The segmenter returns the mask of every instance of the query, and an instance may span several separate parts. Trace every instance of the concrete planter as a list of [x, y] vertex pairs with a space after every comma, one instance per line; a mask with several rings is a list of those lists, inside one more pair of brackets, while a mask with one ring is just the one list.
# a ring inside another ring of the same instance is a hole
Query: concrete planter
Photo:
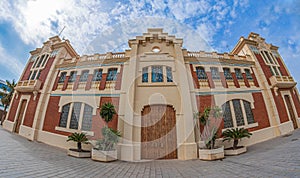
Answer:
[[199, 159], [204, 160], [214, 160], [223, 159], [224, 157], [224, 146], [221, 146], [221, 147], [214, 149], [208, 149], [200, 148], [199, 151]]
[[105, 151], [94, 149], [92, 149], [92, 157], [91, 155], [92, 160], [104, 162], [109, 162], [117, 160], [117, 150], [109, 151]]
[[70, 157], [71, 156], [81, 158], [90, 158], [91, 156], [91, 151], [88, 151], [84, 150], [83, 152], [79, 152], [75, 150], [71, 149], [69, 149], [67, 153]]
[[248, 149], [244, 146], [242, 147], [241, 147], [237, 149], [233, 150], [232, 148], [226, 149], [224, 151], [225, 155], [231, 156], [232, 155], [238, 155], [246, 152], [247, 150]]

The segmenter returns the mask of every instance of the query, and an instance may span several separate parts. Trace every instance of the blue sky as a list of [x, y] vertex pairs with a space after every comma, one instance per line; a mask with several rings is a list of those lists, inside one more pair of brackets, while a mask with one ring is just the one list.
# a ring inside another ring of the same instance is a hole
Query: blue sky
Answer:
[[145, 32], [147, 28], [156, 27], [164, 28], [165, 32], [184, 39], [184, 47], [192, 51], [203, 50], [207, 51], [230, 52], [241, 36], [247, 37], [251, 31], [258, 33], [268, 42], [280, 47], [279, 52], [296, 81], [300, 81], [300, 33], [300, 0], [267, 0], [263, 1], [235, 0], [216, 1], [208, 0], [175, 0], [169, 1], [163, 0], [143, 1], [131, 0], [127, 1], [65, 0], [58, 1], [46, 0], [30, 0], [26, 1], [18, 0], [0, 0], [0, 79], [7, 80], [18, 79], [29, 57], [29, 51], [42, 46], [42, 43], [50, 37], [58, 34], [61, 29], [66, 26], [61, 36], [69, 39], [76, 50], [79, 54], [102, 53], [109, 51], [121, 51], [128, 48], [128, 40]]

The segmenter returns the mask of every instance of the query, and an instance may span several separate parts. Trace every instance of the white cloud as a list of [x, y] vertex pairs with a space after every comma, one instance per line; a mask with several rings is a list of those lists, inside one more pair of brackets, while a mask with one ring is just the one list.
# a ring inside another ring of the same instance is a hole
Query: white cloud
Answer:
[[14, 75], [11, 77], [15, 78], [19, 78], [19, 77], [21, 74], [25, 65], [26, 64], [21, 63], [20, 60], [18, 60], [13, 57], [5, 52], [5, 50], [2, 46], [2, 44], [0, 44], [0, 65], [2, 69], [1, 70], [0, 76], [5, 75], [8, 73]]

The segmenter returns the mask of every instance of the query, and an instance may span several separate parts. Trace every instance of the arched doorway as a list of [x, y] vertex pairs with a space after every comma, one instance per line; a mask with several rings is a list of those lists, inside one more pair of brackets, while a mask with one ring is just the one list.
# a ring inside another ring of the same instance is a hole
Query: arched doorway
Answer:
[[142, 118], [141, 125], [142, 123], [141, 134], [141, 159], [177, 159], [177, 146], [176, 123], [176, 116], [175, 111], [172, 106], [166, 105], [149, 105], [144, 107], [142, 111]]

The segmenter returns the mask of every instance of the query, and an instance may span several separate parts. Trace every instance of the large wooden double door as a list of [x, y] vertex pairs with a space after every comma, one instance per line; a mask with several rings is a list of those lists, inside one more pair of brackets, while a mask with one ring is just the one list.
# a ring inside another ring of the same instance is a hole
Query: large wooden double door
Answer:
[[177, 159], [177, 146], [176, 123], [176, 116], [175, 111], [172, 106], [166, 105], [151, 105], [149, 106], [145, 106], [142, 112], [142, 118], [141, 125], [142, 123], [141, 134], [141, 159]]

